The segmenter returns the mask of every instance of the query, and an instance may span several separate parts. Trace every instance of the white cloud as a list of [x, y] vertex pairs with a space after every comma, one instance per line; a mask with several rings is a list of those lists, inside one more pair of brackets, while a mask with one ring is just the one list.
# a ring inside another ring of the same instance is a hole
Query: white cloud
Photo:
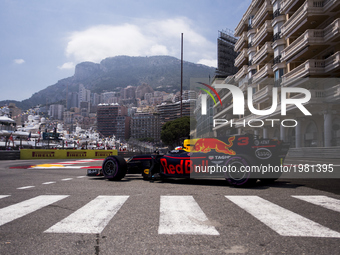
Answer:
[[25, 63], [25, 60], [23, 59], [15, 59], [12, 61], [16, 64], [21, 64]]
[[211, 67], [215, 67], [216, 69], [217, 65], [217, 59], [202, 59], [197, 62], [199, 64], [206, 65]]
[[66, 62], [68, 63], [64, 63], [62, 66], [58, 66], [58, 68], [62, 70], [65, 69], [73, 69], [75, 66], [76, 65], [72, 62]]
[[[72, 32], [66, 48], [66, 56], [75, 63], [85, 61], [100, 62], [103, 58], [112, 57], [119, 55], [136, 56], [168, 55], [180, 58], [181, 33], [184, 33], [184, 59], [196, 63], [202, 59], [213, 61], [216, 57], [216, 45], [195, 31], [189, 19], [185, 18], [174, 18], [176, 19], [155, 20], [133, 24], [109, 25], [100, 25], [91, 27], [83, 31]], [[62, 65], [59, 69], [71, 68], [70, 62]], [[207, 61], [201, 63], [209, 63]]]

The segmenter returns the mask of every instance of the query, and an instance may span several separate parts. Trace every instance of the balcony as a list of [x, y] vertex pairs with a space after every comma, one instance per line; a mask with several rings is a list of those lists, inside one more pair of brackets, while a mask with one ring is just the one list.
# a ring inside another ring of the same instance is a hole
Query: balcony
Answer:
[[340, 37], [340, 18], [339, 18], [335, 20], [329, 25], [325, 28], [323, 30], [324, 41], [326, 42], [330, 42], [339, 41]]
[[295, 81], [300, 78], [311, 76], [315, 76], [317, 77], [322, 76], [326, 76], [330, 75], [331, 72], [339, 70], [340, 64], [340, 53], [339, 51], [334, 54], [326, 59], [320, 60], [310, 59], [306, 61], [302, 64], [295, 68], [291, 71], [283, 76], [283, 81], [285, 86]]
[[248, 56], [248, 51], [247, 49], [243, 49], [236, 58], [235, 61], [235, 65], [236, 67], [240, 67], [242, 65], [246, 63]]
[[266, 101], [270, 98], [271, 98], [272, 94], [272, 86], [270, 85], [268, 85], [258, 91], [254, 94], [252, 99], [254, 103], [262, 103]]
[[340, 65], [340, 51], [339, 51], [334, 54], [326, 59], [325, 60], [325, 72], [328, 73], [339, 69]]
[[246, 29], [247, 23], [245, 19], [243, 15], [243, 17], [235, 29], [234, 35], [237, 36], [235, 37], [241, 36], [242, 33], [248, 29]]
[[252, 43], [253, 46], [257, 46], [261, 44], [263, 42], [270, 41], [272, 37], [273, 29], [272, 25], [270, 20], [267, 20], [261, 27], [255, 35], [254, 35]]
[[238, 52], [244, 47], [246, 47], [247, 40], [248, 40], [247, 36], [247, 32], [243, 32], [241, 36], [239, 38], [235, 44], [234, 49], [234, 51]]
[[238, 81], [239, 80], [244, 76], [248, 74], [248, 67], [249, 66], [246, 65], [242, 66], [242, 68], [236, 73], [235, 77], [235, 81]]
[[284, 14], [290, 13], [293, 12], [298, 9], [300, 5], [305, 1], [303, 0], [282, 0], [281, 3], [280, 12]]
[[310, 27], [309, 23], [312, 23], [317, 24], [317, 20], [325, 16], [323, 5], [323, 1], [317, 0], [307, 0], [281, 27], [281, 32], [282, 36], [289, 37], [294, 33], [298, 33], [302, 31], [306, 30], [307, 27]]
[[230, 101], [227, 105], [218, 112], [214, 114], [214, 118], [216, 119], [224, 117], [228, 112], [232, 113], [233, 105], [232, 101], [231, 103]]
[[301, 78], [314, 75], [321, 75], [325, 73], [325, 60], [317, 60], [311, 59], [306, 61], [302, 64], [295, 68], [291, 71], [284, 75], [283, 76], [283, 85], [286, 86]]
[[324, 36], [323, 38], [324, 33], [322, 29], [312, 29], [308, 30], [300, 36], [292, 43], [282, 51], [282, 56], [281, 61], [286, 61], [291, 58], [297, 55], [300, 51], [305, 50], [307, 46], [314, 45], [320, 45], [324, 44]]
[[258, 83], [260, 80], [269, 76], [273, 76], [272, 64], [270, 63], [268, 63], [262, 67], [256, 74], [254, 74], [252, 83]]
[[268, 62], [268, 59], [273, 57], [274, 50], [272, 49], [271, 44], [270, 42], [266, 42], [260, 49], [253, 57], [253, 64], [256, 64], [260, 62]]
[[272, 15], [271, 14], [273, 11], [273, 7], [271, 4], [271, 0], [265, 0], [260, 8], [256, 13], [253, 18], [252, 23], [254, 27], [258, 27], [258, 26], [262, 25], [263, 21], [266, 20], [268, 15]]
[[332, 103], [339, 102], [340, 98], [340, 84], [338, 85], [337, 85], [325, 90], [325, 101], [328, 103]]
[[324, 11], [327, 12], [333, 12], [337, 10], [339, 10], [340, 5], [340, 1], [338, 0], [325, 0], [324, 3]]
[[[311, 93], [311, 99], [305, 104], [313, 104], [320, 103], [324, 103], [324, 102], [326, 98], [326, 94], [325, 90], [319, 90], [313, 89], [308, 91]], [[299, 94], [292, 97], [290, 98], [304, 98], [305, 96], [305, 94], [303, 94], [299, 93]], [[293, 105], [295, 106], [291, 108], [296, 108], [296, 105]], [[287, 107], [287, 109], [288, 111], [290, 107]]]

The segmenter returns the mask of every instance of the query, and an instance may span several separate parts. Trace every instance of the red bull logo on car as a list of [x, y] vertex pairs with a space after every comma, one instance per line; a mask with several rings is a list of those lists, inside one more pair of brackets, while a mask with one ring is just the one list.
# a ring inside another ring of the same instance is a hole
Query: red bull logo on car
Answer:
[[209, 153], [213, 148], [216, 152], [231, 155], [236, 155], [235, 151], [229, 148], [233, 146], [233, 141], [235, 140], [235, 136], [233, 136], [228, 139], [228, 144], [225, 143], [220, 140], [213, 138], [204, 138], [197, 140], [197, 141], [194, 146], [194, 151], [197, 152]]

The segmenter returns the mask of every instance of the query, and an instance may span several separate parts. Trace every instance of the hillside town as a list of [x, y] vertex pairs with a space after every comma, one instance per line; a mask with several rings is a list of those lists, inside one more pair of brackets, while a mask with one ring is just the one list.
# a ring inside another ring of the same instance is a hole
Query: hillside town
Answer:
[[[15, 131], [12, 139], [16, 139], [18, 144], [21, 139], [21, 146], [25, 145], [27, 139], [32, 140], [35, 148], [43, 138], [43, 133], [49, 134], [57, 133], [64, 141], [64, 146], [72, 147], [75, 142], [77, 148], [83, 146], [87, 140], [86, 147], [95, 148], [107, 148], [126, 149], [126, 142], [136, 143], [144, 147], [162, 146], [160, 137], [162, 124], [180, 117], [180, 92], [170, 93], [155, 91], [145, 83], [139, 86], [128, 86], [117, 92], [92, 93], [81, 84], [79, 86], [79, 92], [69, 92], [66, 104], [52, 104], [48, 106], [38, 106], [24, 112], [13, 104], [1, 107], [1, 115], [12, 120], [7, 127], [4, 118], [1, 128], [2, 142], [4, 143], [7, 131]], [[197, 95], [196, 91], [183, 91], [182, 116], [190, 116], [193, 112]]]

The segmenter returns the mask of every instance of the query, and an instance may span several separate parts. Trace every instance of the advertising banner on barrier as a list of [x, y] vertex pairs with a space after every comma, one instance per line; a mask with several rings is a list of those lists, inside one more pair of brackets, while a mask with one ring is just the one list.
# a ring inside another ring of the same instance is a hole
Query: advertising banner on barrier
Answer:
[[51, 149], [47, 150], [35, 149], [22, 149], [20, 152], [20, 159], [60, 159], [93, 158], [105, 158], [108, 156], [113, 155], [117, 155], [117, 150], [55, 150]]

